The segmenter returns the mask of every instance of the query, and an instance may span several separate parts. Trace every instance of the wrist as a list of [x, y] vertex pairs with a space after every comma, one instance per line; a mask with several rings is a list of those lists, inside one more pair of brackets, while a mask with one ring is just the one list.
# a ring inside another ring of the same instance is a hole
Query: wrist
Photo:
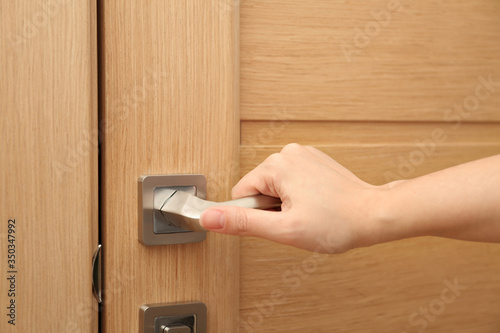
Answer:
[[412, 221], [408, 213], [412, 210], [408, 207], [411, 203], [407, 202], [403, 193], [406, 189], [407, 185], [405, 180], [402, 180], [375, 187], [369, 205], [369, 213], [370, 235], [367, 240], [368, 246], [402, 239], [416, 236], [420, 236], [412, 225]]

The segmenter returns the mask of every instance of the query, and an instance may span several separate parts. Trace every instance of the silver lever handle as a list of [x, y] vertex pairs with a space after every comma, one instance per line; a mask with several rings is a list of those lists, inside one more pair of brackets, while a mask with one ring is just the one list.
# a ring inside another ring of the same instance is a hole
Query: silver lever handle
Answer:
[[272, 197], [264, 195], [256, 195], [238, 199], [222, 202], [215, 202], [204, 200], [187, 192], [169, 189], [162, 190], [159, 198], [155, 202], [155, 209], [161, 211], [164, 217], [179, 227], [187, 230], [198, 231], [207, 231], [200, 225], [199, 220], [202, 212], [209, 208], [216, 206], [236, 206], [257, 209], [268, 209], [280, 207], [282, 202], [279, 198]]

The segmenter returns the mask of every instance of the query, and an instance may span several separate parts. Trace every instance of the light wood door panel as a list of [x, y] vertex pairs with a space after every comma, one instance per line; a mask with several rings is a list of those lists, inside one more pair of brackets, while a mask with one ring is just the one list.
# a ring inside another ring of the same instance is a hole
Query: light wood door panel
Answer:
[[193, 1], [176, 0], [130, 1], [125, 3], [105, 0], [101, 9], [103, 33], [102, 64], [103, 112], [101, 121], [106, 121], [110, 128], [104, 132], [103, 151], [102, 216], [105, 269], [104, 282], [105, 308], [103, 314], [103, 328], [105, 332], [137, 332], [139, 328], [139, 310], [141, 305], [152, 303], [201, 301], [208, 306], [208, 332], [236, 332], [238, 315], [239, 242], [238, 238], [210, 234], [203, 243], [149, 247], [138, 242], [137, 184], [139, 176], [150, 174], [180, 174], [199, 173], [207, 176], [208, 200], [227, 200], [239, 173], [238, 143], [239, 133], [238, 96], [238, 13], [232, 1], [205, 0]]
[[[276, 244], [261, 239], [245, 238], [241, 242], [241, 289], [240, 332], [343, 332], [347, 333], [376, 332], [418, 332], [423, 326], [423, 315], [414, 316], [423, 308], [433, 317], [433, 321], [427, 320], [425, 332], [458, 332], [471, 333], [486, 332], [491, 333], [498, 332], [500, 325], [498, 320], [499, 294], [498, 261], [500, 250], [497, 244], [481, 244], [430, 238], [418, 238], [379, 245], [369, 249], [357, 249], [341, 255], [314, 257], [311, 253]], [[451, 303], [445, 303], [445, 308], [441, 310], [441, 291], [448, 286], [446, 281], [453, 283], [455, 279], [464, 289]], [[437, 307], [431, 313], [429, 306]], [[431, 315], [435, 311], [440, 315]]]
[[480, 123], [464, 123], [457, 127], [455, 123], [423, 122], [377, 122], [361, 121], [343, 122], [321, 121], [309, 121], [305, 122], [274, 119], [270, 121], [241, 121], [241, 145], [250, 147], [259, 146], [282, 146], [292, 142], [296, 142], [306, 145], [340, 145], [344, 146], [365, 145], [413, 145], [415, 149], [424, 146], [428, 146], [429, 154], [433, 153], [432, 148], [437, 145], [496, 144], [500, 142], [500, 122]]
[[[283, 332], [286, 326], [288, 332], [312, 331], [317, 332], [416, 332], [425, 326], [425, 332], [497, 332], [500, 328], [499, 314], [500, 274], [500, 246], [496, 244], [485, 244], [424, 237], [385, 244], [363, 249], [357, 249], [341, 255], [319, 257], [310, 253], [256, 238], [245, 238], [241, 240], [240, 265], [241, 269], [240, 286], [240, 332]], [[358, 144], [354, 141], [351, 145], [326, 143], [318, 148], [334, 158], [364, 180], [374, 184], [383, 184], [390, 180], [403, 177], [398, 171], [401, 165], [398, 156], [408, 157], [415, 148], [413, 144], [403, 142], [399, 145], [373, 144]], [[432, 155], [427, 157], [421, 165], [413, 165], [413, 173], [408, 176], [415, 177], [468, 161], [500, 153], [500, 132], [487, 143], [438, 145]], [[282, 146], [241, 146], [241, 167], [243, 176], [272, 153], [279, 152]], [[466, 288], [449, 304], [441, 301], [441, 291], [448, 286], [446, 281], [453, 283], [455, 278]], [[427, 312], [430, 306], [436, 307], [427, 321], [420, 313], [421, 309]], [[446, 305], [441, 311], [441, 303]], [[439, 315], [432, 315], [435, 310]]]
[[466, 120], [500, 120], [500, 115], [494, 106], [500, 104], [500, 33], [500, 2], [487, 0], [467, 1], [420, 1], [374, 0], [360, 2], [323, 0], [302, 1], [298, 0], [243, 0], [241, 6], [241, 119], [265, 120], [275, 111], [284, 109], [283, 119], [297, 120], [423, 120], [442, 121], [446, 111], [474, 94], [480, 76], [487, 77], [491, 75], [497, 84], [489, 104], [484, 106], [480, 112], [472, 111]]
[[[316, 146], [371, 184], [381, 184], [398, 179], [415, 177], [468, 161], [500, 153], [500, 83], [499, 3], [488, 1], [459, 2], [445, 1], [406, 2], [392, 1], [345, 2], [324, 0], [304, 1], [246, 0], [241, 3], [241, 177], [273, 153], [279, 152], [285, 144], [292, 142]], [[240, 332], [411, 332], [470, 332], [493, 333], [499, 330], [499, 245], [464, 242], [426, 237], [379, 245], [334, 256], [320, 256], [256, 238], [243, 238], [240, 243]], [[442, 290], [455, 279], [465, 287], [453, 301], [445, 304], [442, 300]], [[354, 40], [365, 27], [377, 29], [363, 46]], [[383, 24], [373, 16], [396, 5], [400, 5]], [[427, 311], [433, 305], [439, 316], [422, 317], [421, 311]], [[477, 102], [472, 113], [454, 106]], [[491, 75], [494, 85], [484, 85], [483, 79]], [[487, 87], [492, 88], [487, 97], [480, 94]]]
[[[97, 303], [92, 294], [91, 258], [98, 243], [98, 215], [97, 100], [96, 5], [90, 1], [0, 1], [0, 135], [2, 147], [0, 151], [0, 218], [1, 222], [0, 239], [1, 257], [0, 302], [2, 310], [0, 332], [94, 332], [98, 330]], [[15, 326], [8, 323], [7, 310], [11, 300], [15, 300], [16, 312]], [[7, 252], [15, 242], [15, 262], [8, 262]], [[8, 233], [8, 219], [15, 220], [15, 233]], [[6, 278], [15, 275], [12, 285]]]

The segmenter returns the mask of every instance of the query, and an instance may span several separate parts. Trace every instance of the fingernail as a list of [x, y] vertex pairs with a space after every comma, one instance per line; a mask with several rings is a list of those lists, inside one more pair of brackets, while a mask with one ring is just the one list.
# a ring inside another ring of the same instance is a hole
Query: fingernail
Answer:
[[200, 222], [201, 224], [204, 228], [212, 230], [217, 229], [223, 229], [225, 225], [225, 218], [223, 212], [222, 212], [218, 210], [208, 210], [202, 214]]

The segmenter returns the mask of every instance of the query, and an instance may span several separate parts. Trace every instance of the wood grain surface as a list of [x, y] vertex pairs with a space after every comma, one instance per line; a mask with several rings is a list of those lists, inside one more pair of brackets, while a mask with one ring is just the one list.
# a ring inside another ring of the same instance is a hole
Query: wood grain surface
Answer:
[[[98, 210], [97, 97], [96, 10], [95, 2], [81, 1], [23, 1], [0, 1], [0, 140], [2, 146], [0, 150], [0, 228], [1, 273], [0, 278], [1, 332], [98, 332], [98, 314], [97, 303], [92, 294], [91, 258], [98, 243]], [[13, 245], [12, 238], [8, 238], [8, 219], [15, 220], [15, 249], [15, 263], [7, 262], [8, 245]], [[7, 310], [11, 300], [15, 300], [16, 313], [15, 326], [8, 323]], [[12, 280], [6, 280], [12, 275], [16, 277]]]
[[[435, 238], [417, 238], [379, 245], [371, 248], [353, 250], [342, 255], [314, 258], [311, 253], [276, 244], [259, 239], [245, 238], [241, 242], [241, 325], [240, 332], [291, 332], [343, 332], [347, 333], [376, 332], [419, 332], [425, 322], [425, 332], [495, 333], [499, 331], [499, 274], [498, 261], [500, 250], [499, 245], [462, 242]], [[441, 301], [442, 290], [448, 287], [447, 282], [454, 283], [456, 278], [459, 285], [465, 287], [453, 301], [448, 303]], [[432, 320], [425, 320], [419, 313], [421, 308], [429, 313]], [[278, 300], [273, 302], [275, 295], [282, 293]]]
[[[416, 177], [464, 162], [500, 153], [500, 22], [500, 3], [489, 1], [390, 1], [374, 0], [361, 2], [318, 0], [309, 1], [247, 0], [241, 2], [241, 177], [273, 153], [279, 152], [286, 143], [295, 142], [315, 146], [351, 170], [362, 179], [373, 184], [383, 184], [392, 180]], [[424, 237], [357, 249], [341, 255], [317, 257], [310, 253], [256, 238], [242, 238], [240, 254], [240, 332], [392, 332], [403, 333], [426, 332], [454, 332], [495, 333], [500, 331], [500, 248], [498, 244], [485, 244]], [[451, 301], [442, 297], [456, 280], [461, 287]], [[494, 84], [483, 84], [490, 76]]]
[[468, 96], [474, 96], [481, 77], [487, 78], [491, 75], [496, 84], [495, 89], [497, 93], [489, 97], [479, 112], [474, 107], [473, 101], [467, 100], [473, 110], [465, 121], [500, 120], [500, 114], [495, 107], [500, 101], [500, 33], [500, 2], [487, 0], [467, 1], [423, 1], [393, 0], [345, 1], [319, 0], [246, 0], [241, 2], [241, 119], [266, 120], [273, 113], [284, 109], [283, 118], [297, 120], [422, 120], [442, 121], [445, 110], [454, 113], [453, 106], [464, 102]]
[[423, 145], [430, 145], [429, 150], [434, 145], [481, 144], [497, 144], [500, 140], [500, 122], [480, 123], [468, 123], [460, 124], [445, 122], [380, 122], [358, 121], [344, 122], [322, 121], [290, 121], [279, 119], [273, 119], [269, 121], [241, 121], [241, 146], [282, 146], [292, 142], [296, 142], [306, 145], [368, 145], [372, 144], [385, 145], [413, 145], [417, 148]]
[[238, 85], [238, 12], [232, 1], [143, 1], [136, 0], [127, 2], [103, 1], [101, 11], [103, 34], [102, 122], [107, 122], [108, 128], [104, 132], [102, 199], [103, 242], [105, 263], [103, 332], [137, 332], [139, 328], [139, 309], [144, 304], [156, 303], [202, 301], [208, 306], [208, 332], [236, 332], [239, 306], [239, 238], [210, 234], [204, 242], [193, 244], [158, 246], [143, 246], [138, 240], [137, 182], [140, 175], [157, 174], [179, 174], [200, 173], [207, 177], [208, 199], [218, 201], [229, 200], [230, 189], [239, 175], [238, 144], [239, 140]]
[[[368, 248], [354, 250], [341, 255], [316, 257], [310, 253], [256, 238], [242, 238], [240, 254], [241, 279], [240, 290], [240, 332], [285, 332], [301, 332], [305, 331], [358, 333], [365, 332], [417, 332], [425, 325], [425, 332], [457, 332], [494, 333], [500, 330], [500, 265], [500, 245], [456, 241], [437, 238], [424, 237], [383, 244]], [[437, 147], [432, 155], [426, 157], [422, 164], [412, 165], [409, 156], [416, 148], [413, 144], [387, 145], [383, 143], [342, 145], [333, 144], [316, 146], [366, 181], [375, 184], [382, 184], [390, 180], [415, 177], [471, 160], [500, 153], [500, 135], [496, 134], [494, 143], [449, 144]], [[242, 146], [241, 151], [242, 176], [271, 154], [280, 151], [282, 146]], [[468, 289], [442, 310], [440, 306], [441, 292], [446, 286], [446, 281], [452, 282], [455, 278]], [[432, 303], [438, 316], [432, 315], [429, 320], [417, 313], [428, 310]], [[283, 293], [282, 297], [273, 302], [275, 293]]]

